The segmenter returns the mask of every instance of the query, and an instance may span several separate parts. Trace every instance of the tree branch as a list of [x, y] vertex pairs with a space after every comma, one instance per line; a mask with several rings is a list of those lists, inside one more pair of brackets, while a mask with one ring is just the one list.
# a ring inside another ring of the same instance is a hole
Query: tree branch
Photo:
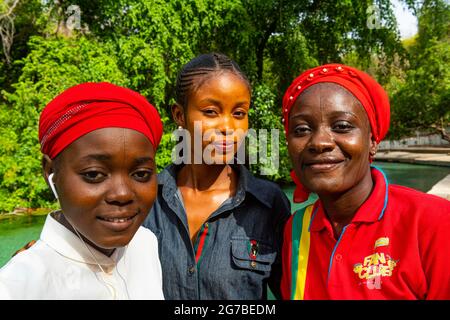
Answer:
[[2, 43], [3, 47], [3, 51], [6, 59], [7, 64], [11, 63], [10, 51], [13, 43], [13, 39], [15, 31], [14, 24], [14, 16], [12, 16], [13, 11], [18, 4], [20, 0], [15, 0], [13, 4], [10, 6], [5, 14], [0, 15], [0, 36]]
[[431, 125], [431, 127], [437, 131], [441, 136], [442, 139], [447, 141], [450, 142], [450, 133], [447, 132], [445, 127], [444, 126], [443, 119], [441, 119], [441, 125], [439, 126], [435, 124]]
[[10, 6], [7, 12], [7, 13], [0, 15], [0, 19], [7, 16], [10, 16], [15, 8], [19, 2], [21, 0], [15, 0], [11, 7]]
[[450, 142], [450, 134], [446, 132], [445, 128], [439, 128], [438, 132], [442, 135], [441, 136], [442, 139], [447, 141]]

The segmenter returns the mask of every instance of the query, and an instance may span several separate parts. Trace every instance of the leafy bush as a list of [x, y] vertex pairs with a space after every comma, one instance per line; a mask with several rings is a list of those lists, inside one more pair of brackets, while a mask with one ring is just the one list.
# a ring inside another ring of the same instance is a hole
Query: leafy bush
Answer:
[[[108, 0], [88, 1], [84, 0], [54, 1], [29, 0], [20, 2], [10, 17], [14, 17], [16, 31], [11, 52], [12, 61], [9, 65], [2, 55], [0, 59], [0, 162], [0, 211], [10, 211], [18, 207], [40, 207], [53, 205], [53, 198], [41, 176], [37, 129], [40, 110], [56, 95], [73, 85], [88, 81], [107, 81], [128, 87], [143, 94], [160, 112], [165, 131], [156, 158], [158, 171], [171, 162], [171, 133], [176, 127], [170, 118], [169, 106], [174, 102], [174, 81], [182, 65], [198, 54], [216, 51], [225, 53], [237, 61], [254, 86], [252, 107], [249, 114], [251, 129], [279, 129], [280, 162], [278, 170], [270, 166], [264, 177], [277, 181], [290, 181], [289, 173], [291, 166], [287, 151], [281, 119], [281, 97], [292, 79], [306, 69], [322, 63], [343, 61], [381, 77], [390, 92], [393, 110], [391, 130], [392, 136], [406, 134], [412, 130], [433, 125], [439, 120], [444, 126], [449, 124], [449, 58], [448, 25], [450, 10], [445, 0], [405, 2], [418, 8], [419, 30], [416, 43], [405, 49], [401, 45], [390, 0], [376, 1], [384, 27], [368, 30], [367, 25], [367, 13], [372, 1], [320, 1], [320, 5], [312, 5], [309, 1], [287, 0], [231, 0], [227, 1], [207, 0]], [[65, 24], [68, 6], [80, 6], [82, 30], [71, 30]], [[5, 14], [13, 1], [3, 1], [0, 5], [0, 15]], [[259, 163], [250, 167], [255, 174], [260, 175], [266, 164]], [[402, 61], [409, 52], [409, 64]], [[249, 146], [252, 151], [258, 148], [258, 144]]]
[[[264, 175], [263, 178], [269, 178], [275, 181], [288, 181], [291, 165], [288, 157], [284, 127], [281, 121], [281, 104], [278, 108], [274, 108], [276, 105], [276, 96], [268, 85], [258, 85], [253, 89], [252, 98], [252, 106], [249, 112], [249, 127], [258, 131], [259, 133], [260, 129], [266, 129], [268, 134], [268, 155], [270, 160], [271, 152], [273, 148], [271, 141], [271, 129], [277, 129], [279, 133], [279, 161], [278, 165], [269, 163], [265, 163], [259, 159], [257, 164], [251, 165], [251, 170], [255, 175], [260, 176], [262, 172], [273, 173], [269, 175]], [[249, 152], [259, 152], [261, 140], [258, 145], [249, 145]]]

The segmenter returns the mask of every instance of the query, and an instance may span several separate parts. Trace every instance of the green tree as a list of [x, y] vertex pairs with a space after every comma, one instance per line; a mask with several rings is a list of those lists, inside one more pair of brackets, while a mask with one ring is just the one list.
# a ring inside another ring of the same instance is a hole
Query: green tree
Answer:
[[450, 29], [450, 5], [440, 0], [424, 1], [423, 5], [419, 10], [419, 33], [413, 45], [409, 47], [410, 59], [410, 67], [407, 71], [405, 80], [398, 84], [398, 90], [391, 95], [393, 116], [392, 114], [391, 136], [396, 137], [410, 134], [417, 129], [437, 131], [442, 134], [443, 138], [450, 141], [450, 137], [445, 129], [450, 125], [450, 39], [449, 35]]
[[[0, 35], [2, 42], [2, 49], [0, 63], [0, 88], [11, 90], [11, 85], [17, 81], [21, 73], [21, 66], [12, 62], [25, 58], [29, 53], [28, 42], [31, 37], [39, 34], [39, 29], [45, 24], [42, 5], [40, 0], [11, 0], [0, 3]], [[8, 59], [6, 56], [5, 51], [7, 51]], [[12, 37], [8, 39], [8, 34]]]
[[[263, 178], [269, 178], [274, 181], [286, 181], [289, 175], [291, 166], [287, 151], [286, 141], [285, 137], [284, 128], [281, 121], [281, 109], [274, 109], [273, 107], [276, 102], [276, 95], [269, 86], [262, 84], [255, 87], [253, 91], [253, 105], [249, 112], [249, 120], [251, 128], [266, 129], [268, 134], [267, 139], [267, 162], [259, 158], [259, 145], [247, 145], [248, 152], [258, 156], [259, 162], [250, 166], [251, 172], [257, 176], [261, 176], [265, 171]], [[272, 136], [271, 129], [279, 129], [279, 154], [278, 163], [275, 163], [271, 160], [278, 161], [273, 158], [272, 150], [274, 150], [274, 145], [272, 145]], [[260, 139], [258, 143], [262, 142]]]
[[[437, 41], [448, 41], [450, 36], [450, 5], [448, 1], [442, 0], [425, 0], [418, 13], [418, 36], [416, 40], [416, 46], [412, 48], [414, 54], [420, 53], [426, 51], [427, 48], [435, 45]], [[420, 60], [416, 59], [413, 63], [420, 64]]]
[[[37, 141], [37, 126], [39, 113], [47, 102], [64, 89], [83, 81], [108, 81], [129, 87], [141, 93], [158, 108], [166, 130], [156, 158], [159, 170], [170, 162], [172, 142], [171, 133], [175, 128], [170, 115], [170, 106], [174, 101], [174, 87], [177, 74], [183, 64], [200, 53], [220, 51], [236, 60], [251, 80], [253, 87], [253, 108], [250, 113], [251, 126], [255, 129], [281, 128], [281, 98], [289, 83], [305, 69], [322, 63], [345, 62], [365, 70], [374, 75], [391, 90], [393, 101], [393, 121], [398, 132], [420, 125], [432, 125], [437, 122], [416, 123], [419, 116], [408, 115], [408, 104], [418, 103], [420, 97], [429, 97], [425, 106], [417, 107], [418, 112], [423, 109], [433, 119], [448, 119], [445, 107], [448, 103], [448, 72], [442, 68], [448, 64], [448, 27], [444, 23], [449, 21], [443, 1], [431, 1], [403, 0], [420, 17], [419, 36], [415, 45], [409, 47], [407, 56], [400, 41], [390, 0], [301, 1], [295, 0], [96, 0], [5, 0], [0, 6], [0, 18], [16, 2], [13, 12], [15, 32], [14, 42], [10, 50], [11, 60], [0, 57], [0, 135], [0, 212], [20, 206], [36, 207], [50, 205], [52, 197], [40, 176], [39, 149]], [[279, 181], [289, 181], [289, 162], [283, 135], [280, 139], [280, 170], [269, 178]], [[68, 22], [75, 11], [80, 13], [80, 28], [71, 28]], [[379, 26], [372, 28], [367, 22], [373, 17], [375, 8]], [[419, 85], [427, 71], [436, 76], [433, 80]], [[406, 68], [404, 57], [409, 57], [410, 68]], [[258, 174], [261, 166], [254, 166], [253, 171]]]

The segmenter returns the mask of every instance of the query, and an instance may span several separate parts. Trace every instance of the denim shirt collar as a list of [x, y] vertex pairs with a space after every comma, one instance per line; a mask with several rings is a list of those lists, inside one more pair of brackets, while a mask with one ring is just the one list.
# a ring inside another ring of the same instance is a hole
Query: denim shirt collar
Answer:
[[[264, 190], [258, 189], [258, 185], [257, 178], [254, 177], [244, 165], [236, 165], [232, 167], [239, 173], [239, 177], [236, 195], [230, 199], [232, 201], [226, 201], [209, 217], [212, 218], [226, 211], [234, 208], [240, 205], [245, 199], [248, 193], [250, 194], [268, 208], [272, 208], [273, 204], [267, 200], [271, 198]], [[176, 179], [177, 171], [182, 167], [172, 164], [171, 164], [158, 174], [158, 184], [160, 185], [161, 195], [170, 208], [177, 214], [183, 223], [187, 226], [186, 214], [181, 214], [181, 212], [185, 213], [182, 200], [179, 198], [179, 194]]]

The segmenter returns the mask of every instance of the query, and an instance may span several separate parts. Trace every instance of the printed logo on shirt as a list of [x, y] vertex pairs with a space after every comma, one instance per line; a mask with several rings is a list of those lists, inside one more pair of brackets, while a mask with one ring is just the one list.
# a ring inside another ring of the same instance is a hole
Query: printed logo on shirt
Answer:
[[[382, 277], [391, 277], [395, 268], [397, 265], [399, 260], [395, 260], [388, 254], [381, 252], [376, 252], [364, 258], [362, 263], [356, 263], [353, 267], [353, 271], [358, 275], [359, 279], [363, 280], [362, 284], [366, 284], [369, 289], [381, 289]], [[379, 238], [375, 243], [374, 247], [386, 246], [389, 242], [389, 238]]]
[[389, 238], [387, 237], [382, 237], [378, 239], [375, 242], [374, 249], [378, 247], [387, 246], [389, 245]]

